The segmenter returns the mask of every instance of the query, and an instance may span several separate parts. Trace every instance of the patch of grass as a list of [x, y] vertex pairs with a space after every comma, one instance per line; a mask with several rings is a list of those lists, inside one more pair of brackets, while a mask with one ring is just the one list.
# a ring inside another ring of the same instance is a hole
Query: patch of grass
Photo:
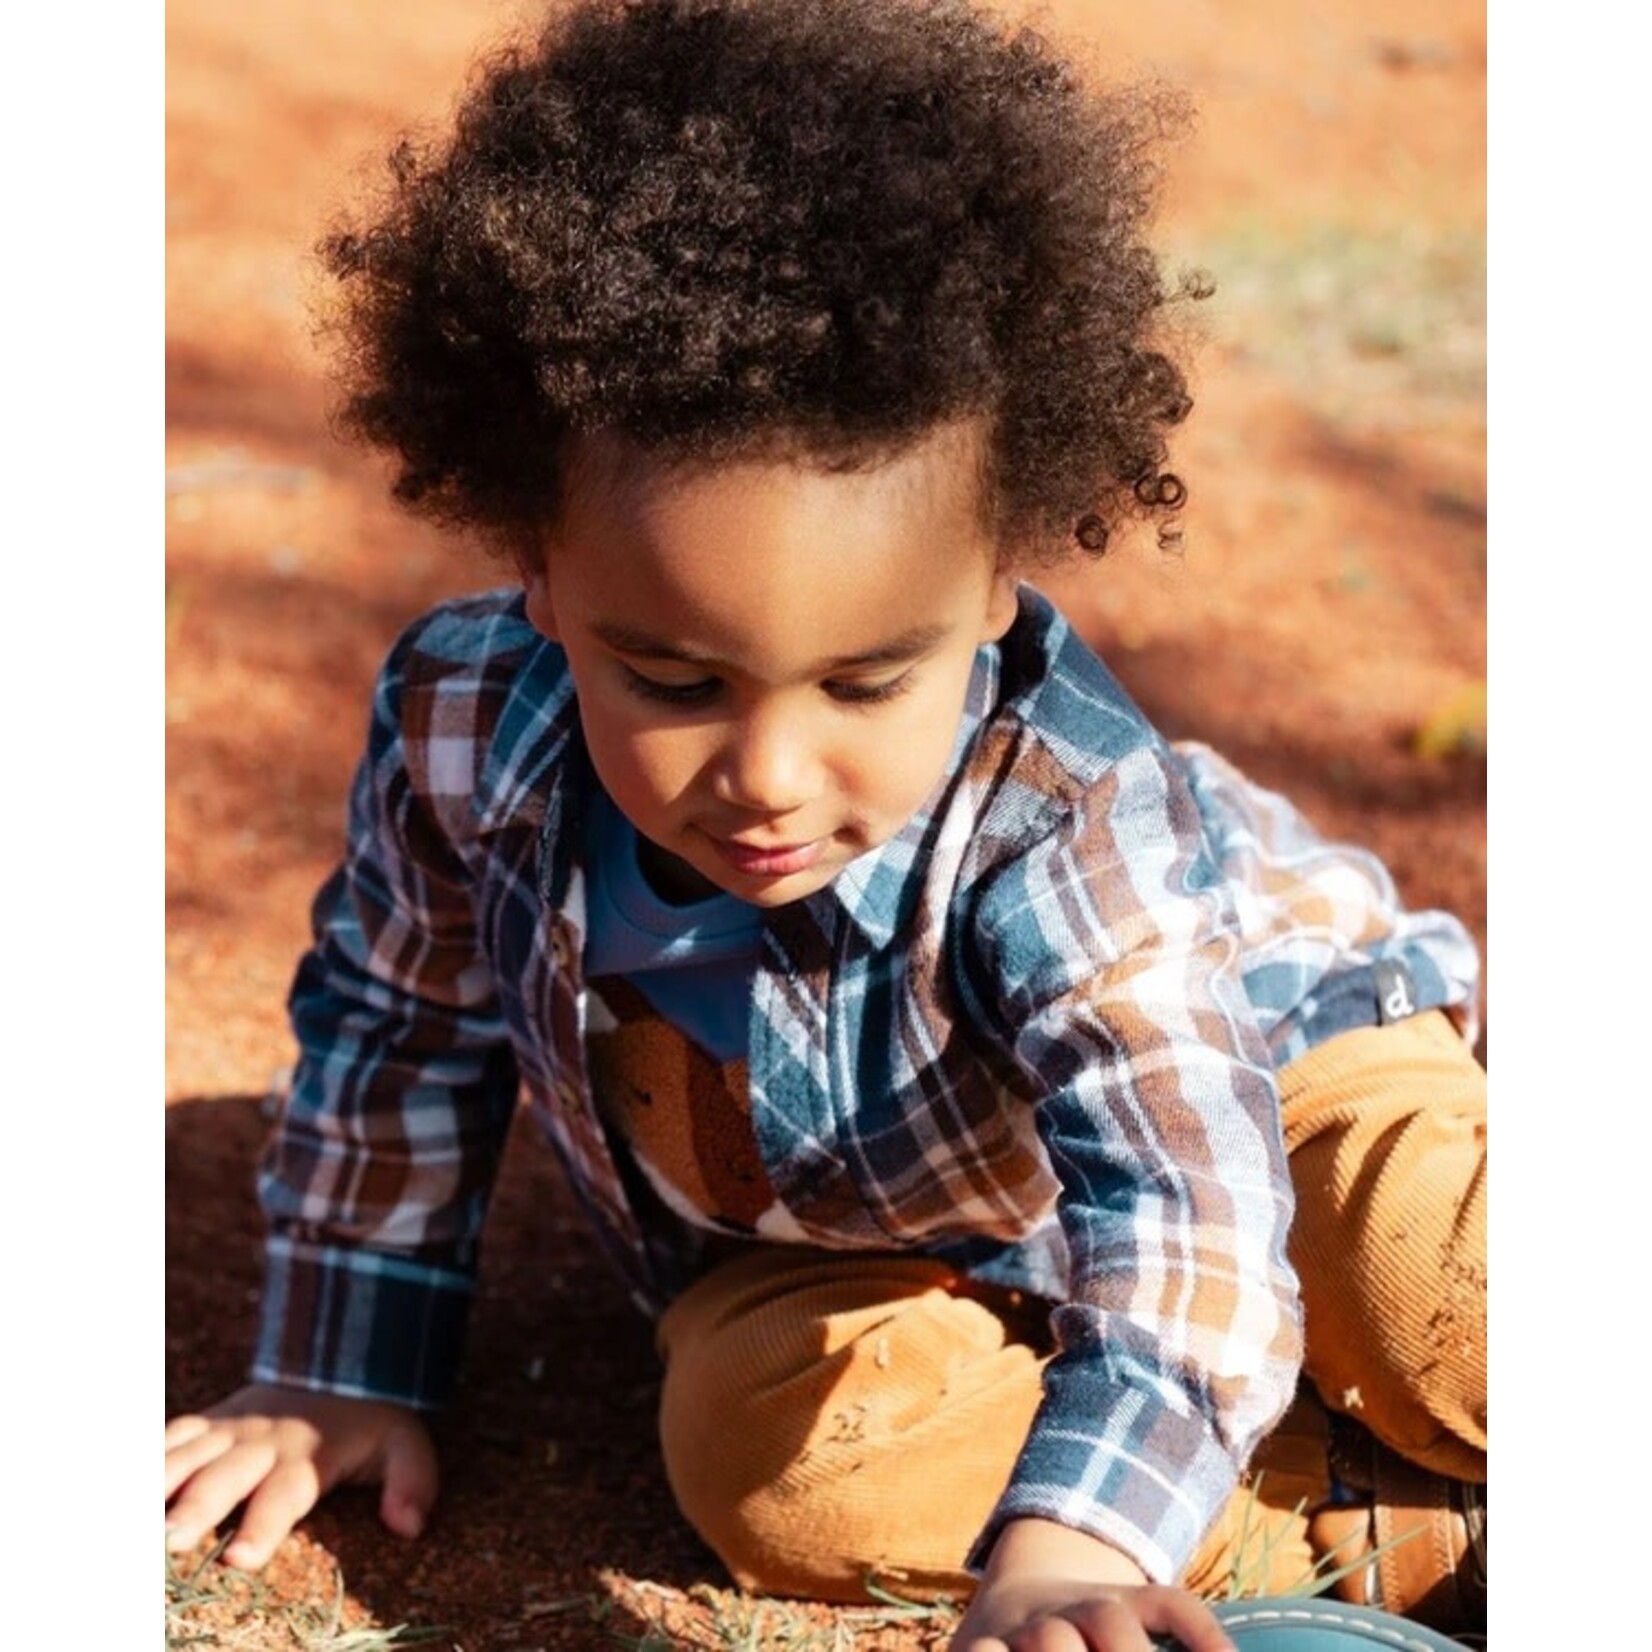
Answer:
[[[871, 1605], [829, 1608], [699, 1583], [685, 1590], [607, 1572], [603, 1590], [526, 1604], [523, 1622], [562, 1617], [583, 1618], [606, 1645], [632, 1652], [853, 1652], [883, 1631], [897, 1633], [916, 1652], [943, 1652], [961, 1617], [960, 1601], [908, 1599], [875, 1575], [865, 1581]], [[415, 1646], [453, 1648], [451, 1633], [441, 1627], [381, 1626], [353, 1621], [341, 1572], [334, 1566], [332, 1601], [284, 1599], [254, 1575], [220, 1563], [227, 1536], [199, 1560], [166, 1555], [166, 1652], [403, 1652]], [[1256, 1482], [1241, 1520], [1236, 1560], [1227, 1580], [1207, 1592], [1209, 1600], [1232, 1600], [1265, 1593], [1301, 1597], [1320, 1595], [1344, 1578], [1371, 1565], [1386, 1550], [1380, 1546], [1344, 1563], [1329, 1553], [1293, 1586], [1266, 1588], [1274, 1552], [1284, 1533], [1269, 1533], [1260, 1517]], [[630, 1620], [624, 1628], [614, 1620], [622, 1607]], [[1390, 1548], [1418, 1534], [1407, 1532], [1389, 1543]]]
[[614, 1574], [608, 1578], [609, 1598], [592, 1597], [591, 1621], [602, 1623], [622, 1602], [641, 1629], [604, 1625], [608, 1643], [629, 1652], [854, 1652], [882, 1630], [901, 1633], [903, 1645], [938, 1652], [947, 1645], [962, 1613], [959, 1604], [948, 1599], [921, 1601], [906, 1599], [870, 1577], [866, 1586], [873, 1603], [859, 1608], [783, 1601], [737, 1589], [698, 1584], [683, 1591]]
[[1267, 225], [1239, 223], [1220, 235], [1177, 246], [1172, 263], [1191, 265], [1214, 280], [1215, 292], [1199, 325], [1247, 357], [1259, 361], [1301, 387], [1306, 398], [1337, 423], [1368, 427], [1402, 407], [1410, 418], [1433, 407], [1460, 411], [1465, 403], [1483, 408], [1486, 383], [1486, 250], [1484, 233], [1469, 231], [1434, 234], [1415, 229], [1382, 235], [1326, 222], [1286, 231]]
[[[608, 1644], [632, 1652], [854, 1652], [879, 1630], [902, 1631], [927, 1652], [943, 1652], [961, 1618], [961, 1602], [908, 1600], [870, 1576], [865, 1584], [874, 1604], [864, 1607], [815, 1607], [703, 1584], [680, 1590], [615, 1574], [609, 1577], [609, 1596], [592, 1595], [584, 1603], [592, 1623], [603, 1625]], [[1208, 1600], [1232, 1600], [1264, 1594], [1302, 1599], [1323, 1594], [1344, 1578], [1371, 1566], [1384, 1552], [1420, 1534], [1421, 1527], [1345, 1561], [1335, 1552], [1320, 1557], [1306, 1574], [1290, 1586], [1267, 1586], [1276, 1548], [1287, 1536], [1283, 1526], [1270, 1532], [1260, 1516], [1257, 1479], [1243, 1514], [1236, 1561], [1228, 1578], [1207, 1592]], [[606, 1621], [623, 1602], [634, 1626], [623, 1630]], [[568, 1610], [582, 1603], [560, 1600], [536, 1611]], [[1300, 1518], [1305, 1506], [1299, 1503], [1294, 1512]]]
[[382, 1627], [350, 1621], [342, 1575], [335, 1569], [334, 1597], [330, 1602], [280, 1600], [257, 1576], [220, 1563], [229, 1538], [225, 1536], [198, 1563], [166, 1553], [166, 1652], [218, 1649], [222, 1652], [399, 1652], [415, 1646], [452, 1645], [446, 1630], [440, 1628]]

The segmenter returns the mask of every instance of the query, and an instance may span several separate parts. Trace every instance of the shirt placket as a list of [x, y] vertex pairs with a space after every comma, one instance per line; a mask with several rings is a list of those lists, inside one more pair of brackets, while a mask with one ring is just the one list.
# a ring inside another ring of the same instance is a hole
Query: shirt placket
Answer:
[[543, 1043], [550, 1057], [537, 1101], [542, 1122], [568, 1170], [576, 1192], [592, 1218], [600, 1242], [629, 1285], [634, 1302], [647, 1313], [657, 1312], [663, 1302], [660, 1282], [650, 1262], [645, 1236], [627, 1194], [592, 1092], [586, 1056], [588, 997], [582, 970], [586, 909], [586, 878], [561, 827], [567, 811], [561, 787], [551, 798], [540, 840], [538, 946], [545, 976], [528, 1000], [547, 1023]]

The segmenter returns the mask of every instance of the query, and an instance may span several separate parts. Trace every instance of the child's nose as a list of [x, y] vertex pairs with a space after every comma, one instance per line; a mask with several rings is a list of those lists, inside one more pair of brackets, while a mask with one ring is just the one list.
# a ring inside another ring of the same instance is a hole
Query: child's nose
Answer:
[[772, 814], [791, 812], [810, 801], [818, 790], [818, 764], [807, 732], [799, 719], [760, 713], [747, 719], [734, 731], [722, 753], [715, 782], [716, 794], [724, 801], [749, 810]]

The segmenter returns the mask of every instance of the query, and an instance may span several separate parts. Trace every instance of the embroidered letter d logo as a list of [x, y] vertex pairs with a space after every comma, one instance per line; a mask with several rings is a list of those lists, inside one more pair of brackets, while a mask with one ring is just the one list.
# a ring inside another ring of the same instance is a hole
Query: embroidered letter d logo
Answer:
[[1384, 961], [1374, 965], [1373, 972], [1378, 1004], [1378, 1024], [1387, 1024], [1407, 1018], [1417, 1013], [1415, 985], [1405, 965], [1396, 961]]

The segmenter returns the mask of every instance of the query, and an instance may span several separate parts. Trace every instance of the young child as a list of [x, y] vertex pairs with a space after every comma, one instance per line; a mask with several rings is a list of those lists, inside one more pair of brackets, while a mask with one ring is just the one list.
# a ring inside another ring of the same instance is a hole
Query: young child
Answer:
[[[1288, 1585], [1336, 1535], [1358, 1552], [1393, 1506], [1334, 1485], [1327, 1453], [1347, 1433], [1445, 1503], [1485, 1478], [1484, 1074], [1471, 1058], [1477, 961], [1460, 924], [1406, 910], [1370, 856], [1329, 843], [1205, 748], [1169, 746], [1025, 578], [1064, 555], [1097, 555], [1131, 518], [1171, 536], [1185, 489], [1164, 464], [1187, 389], [1154, 334], [1169, 295], [1142, 240], [1167, 99], [1087, 88], [1046, 43], [951, 0], [582, 0], [479, 75], [443, 148], [397, 151], [388, 201], [324, 248], [341, 290], [350, 428], [397, 454], [404, 502], [488, 538], [516, 574], [511, 588], [444, 605], [403, 634], [378, 683], [343, 865], [321, 892], [290, 1006], [302, 1056], [259, 1182], [269, 1224], [267, 1289], [252, 1386], [167, 1428], [168, 1543], [187, 1548], [244, 1503], [228, 1558], [255, 1567], [332, 1484], [375, 1478], [389, 1527], [416, 1536], [434, 1505], [438, 1469], [421, 1416], [452, 1396], [490, 1186], [509, 1121], [524, 1090], [623, 1281], [660, 1326], [664, 1466], [684, 1514], [746, 1586], [847, 1602], [880, 1570], [915, 1588], [975, 1590], [956, 1647], [1139, 1649], [1157, 1632], [1210, 1652], [1227, 1640], [1192, 1592], [1224, 1581], [1245, 1523], [1274, 1547], [1259, 1584]], [[1383, 1570], [1391, 1609], [1459, 1585], [1458, 1542], [1408, 1594]]]

